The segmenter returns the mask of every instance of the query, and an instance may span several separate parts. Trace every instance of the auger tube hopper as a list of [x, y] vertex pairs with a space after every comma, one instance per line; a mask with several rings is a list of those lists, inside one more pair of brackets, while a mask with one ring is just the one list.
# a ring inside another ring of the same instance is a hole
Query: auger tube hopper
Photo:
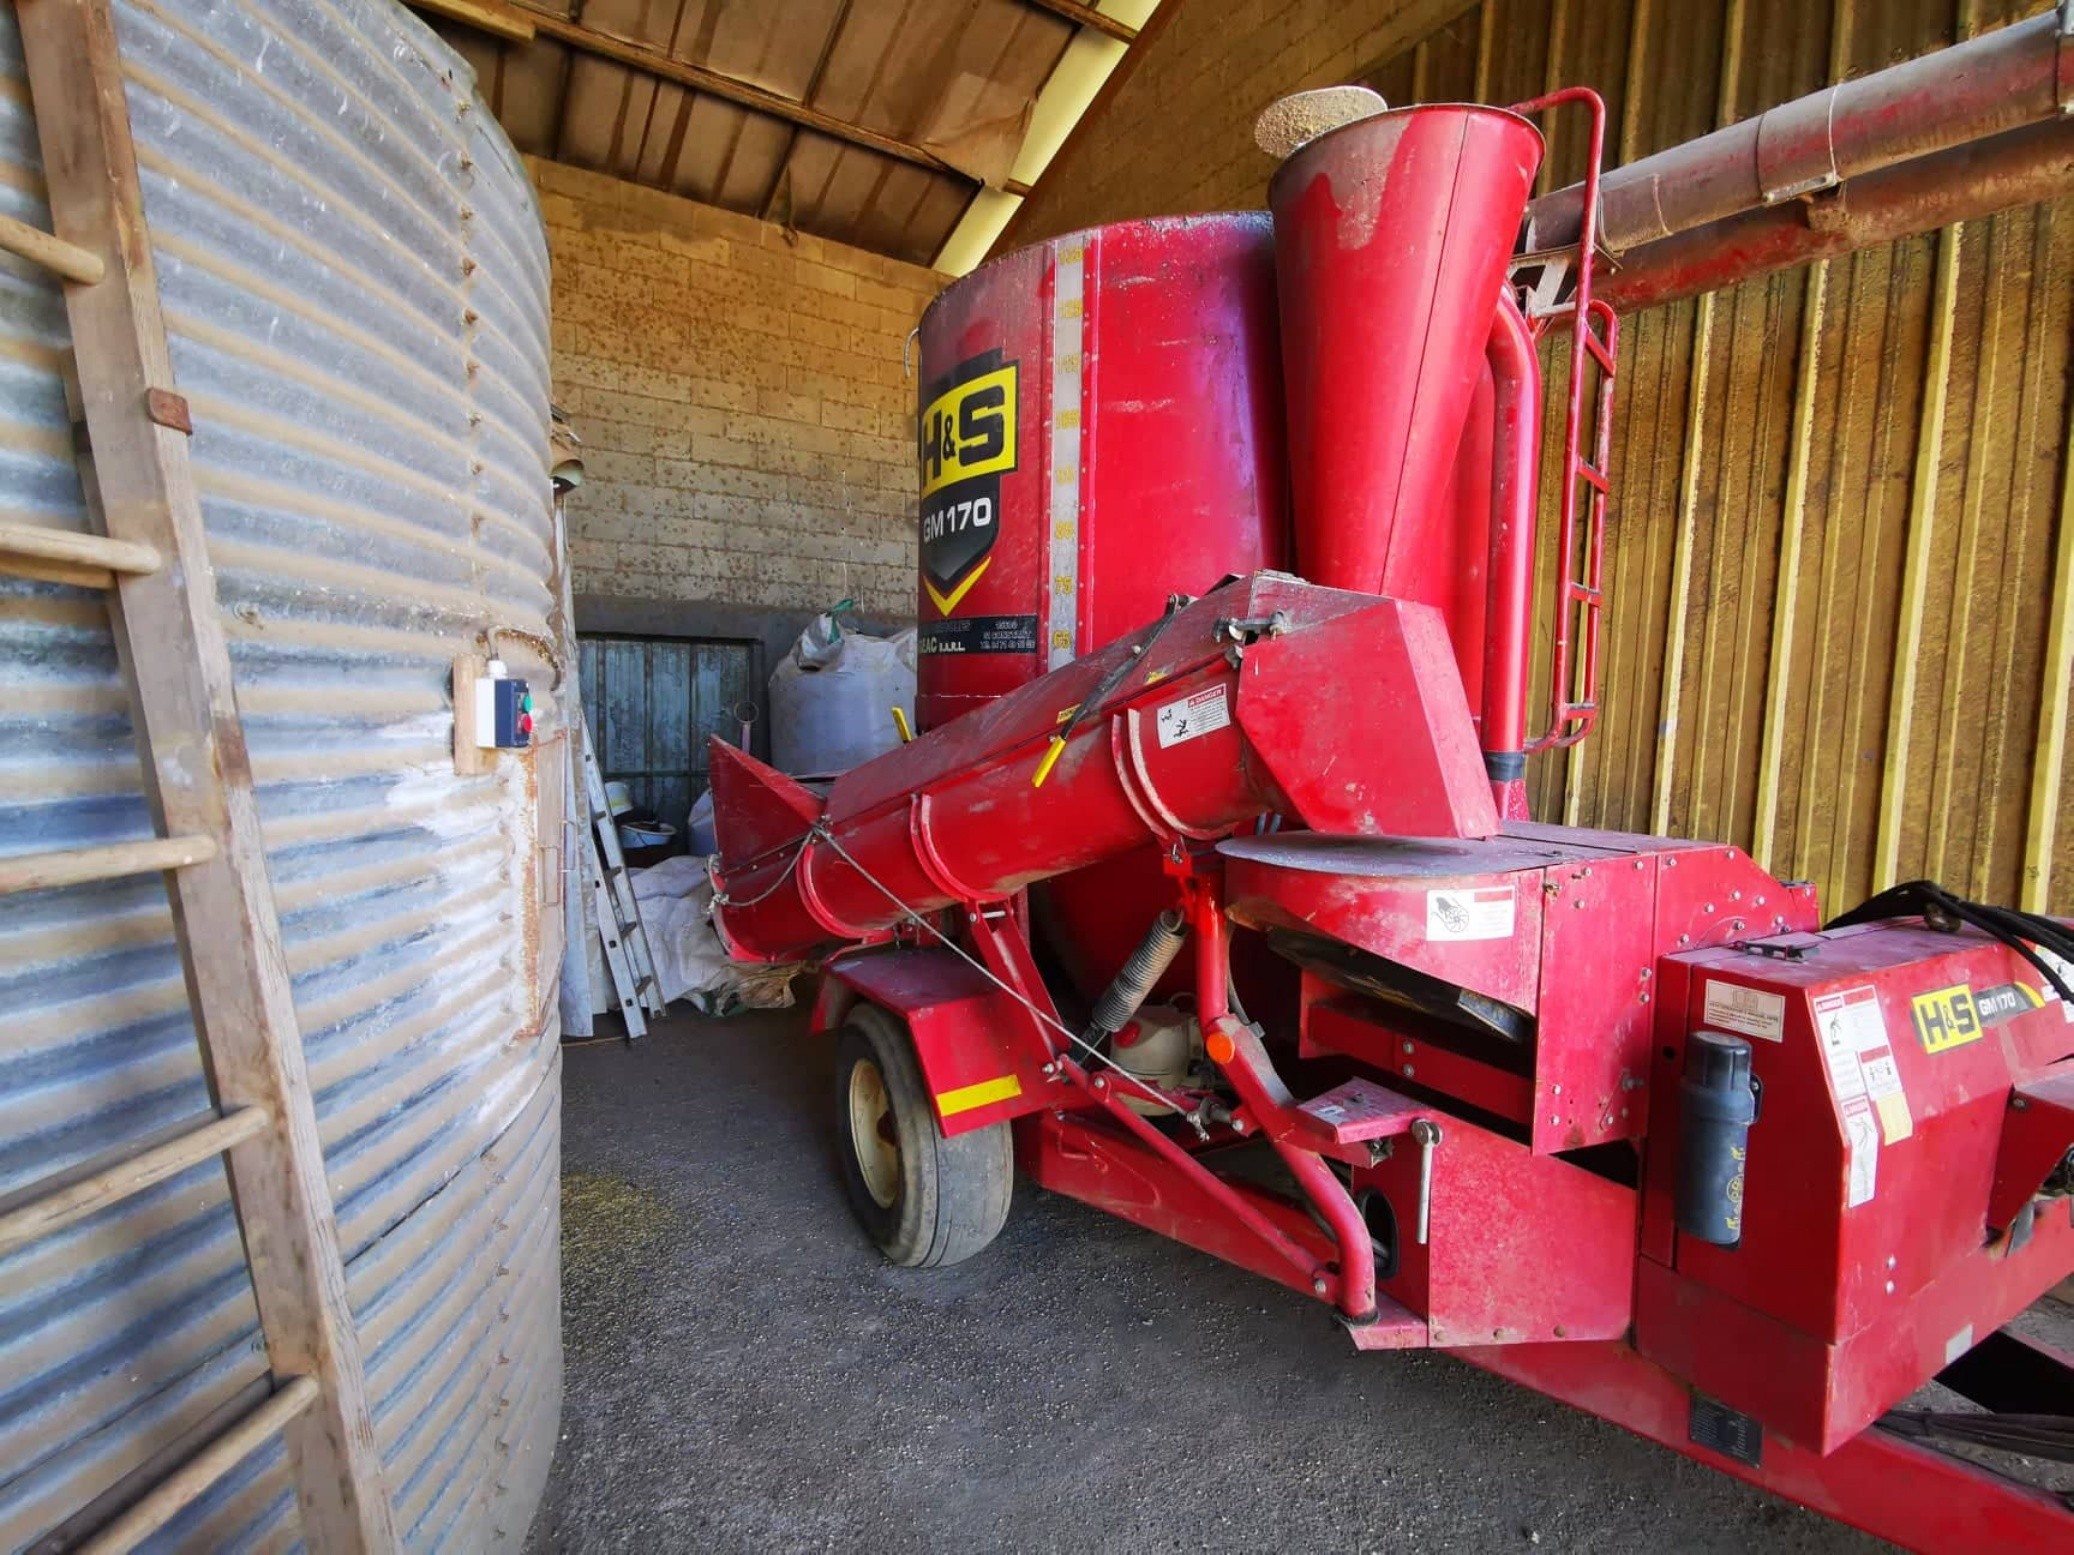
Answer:
[[[1315, 829], [1353, 835], [1489, 836], [1498, 824], [1467, 704], [1438, 611], [1422, 606], [1315, 587], [1284, 575], [1262, 574], [1221, 588], [1174, 615], [838, 778], [823, 807], [804, 788], [716, 739], [711, 754], [722, 894], [716, 917], [734, 954], [777, 961], [882, 931], [914, 911], [998, 901], [1032, 883], [1150, 843], [1213, 839], [1266, 812]], [[1136, 660], [1103, 704], [1082, 714], [1046, 777], [1035, 782], [1054, 735], [1121, 660]]]

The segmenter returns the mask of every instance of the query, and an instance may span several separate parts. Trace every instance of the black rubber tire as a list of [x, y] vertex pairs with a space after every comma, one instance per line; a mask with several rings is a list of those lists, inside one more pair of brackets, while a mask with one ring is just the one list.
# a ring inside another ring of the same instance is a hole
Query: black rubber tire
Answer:
[[[854, 1212], [876, 1246], [896, 1266], [919, 1268], [955, 1264], [984, 1249], [1000, 1231], [1009, 1210], [1013, 1181], [1013, 1150], [1009, 1123], [999, 1123], [946, 1139], [940, 1131], [914, 1048], [904, 1024], [876, 1005], [856, 1004], [837, 1037], [834, 1096], [838, 1143], [845, 1185]], [[889, 1205], [881, 1205], [867, 1185], [852, 1127], [851, 1090], [854, 1070], [864, 1061], [874, 1065], [883, 1084], [899, 1155], [898, 1186]]]

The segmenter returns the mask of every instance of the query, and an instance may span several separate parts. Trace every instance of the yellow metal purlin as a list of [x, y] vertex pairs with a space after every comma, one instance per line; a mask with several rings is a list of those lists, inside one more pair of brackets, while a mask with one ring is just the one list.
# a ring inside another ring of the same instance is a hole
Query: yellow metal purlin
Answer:
[[[2024, 347], [2019, 351], [2015, 432], [2019, 439], [2006, 450], [2011, 483], [1999, 562], [1988, 570], [1995, 610], [1992, 629], [1983, 633], [1990, 654], [1991, 678], [1979, 739], [1982, 767], [1978, 786], [1980, 827], [1971, 850], [1970, 894], [1980, 898], [2006, 892], [1991, 874], [2004, 821], [2016, 821], [1999, 798], [2009, 791], [2010, 727], [2018, 715], [2015, 656], [2007, 650], [2016, 639], [2020, 602], [2021, 547], [2031, 528], [2036, 505], [2034, 483], [2022, 477], [2035, 463], [2044, 418], [2034, 412], [2044, 399], [2045, 350], [2031, 348], [2027, 314]], [[2047, 205], [2032, 215], [2029, 263], [2021, 270], [2026, 276], [2049, 272], [2053, 208]], [[2049, 680], [2041, 685], [2041, 705], [2065, 697], [2053, 697]], [[2033, 288], [2030, 301], [2035, 309], [2039, 295]], [[2058, 443], [2055, 423], [2048, 434]]]
[[[1551, 0], [1551, 7], [1542, 91], [1551, 92], [1566, 84], [1561, 73], [1569, 16], [1569, 0]], [[1553, 131], [1561, 128], [1560, 123], [1552, 123], [1547, 138], [1547, 151], [1537, 177], [1536, 194], [1545, 194], [1555, 187], [1555, 147]], [[1577, 176], [1582, 176], [1581, 165]]]
[[[1612, 166], [1632, 161], [1639, 155], [1642, 113], [1644, 59], [1650, 44], [1651, 0], [1633, 0], [1628, 39], [1628, 51], [1620, 119]], [[1587, 741], [1580, 741], [1566, 750], [1563, 790], [1563, 822], [1567, 825], [1580, 825], [1587, 779]], [[1614, 703], [1613, 688], [1622, 677], [1636, 673], [1636, 664], [1606, 663], [1602, 654], [1598, 694], [1604, 704]], [[1602, 621], [1601, 632], [1610, 636], [1611, 621]], [[1607, 496], [1609, 522], [1619, 517], [1610, 510], [1611, 496]], [[1616, 581], [1609, 570], [1605, 580], [1610, 588]], [[1482, 8], [1487, 25], [1491, 6]], [[1550, 59], [1554, 60], [1554, 42], [1552, 38]]]
[[[2030, 911], [2046, 911], [2052, 885], [2058, 814], [2062, 801], [2070, 687], [2074, 687], [2074, 453], [2063, 452], [2062, 485], [2057, 517], [2057, 541], [2042, 684], [2044, 688], [2033, 766], [2020, 905]], [[2065, 450], [2074, 450], [2074, 395], [2069, 395]]]
[[[1477, 102], [1487, 103], [1492, 100], [1492, 85], [1498, 29], [1493, 25], [1491, 0], [1485, 0], [1478, 8], [1478, 40], [1474, 82], [1474, 97]], [[1647, 4], [1649, 0], [1637, 0], [1637, 4]]]
[[2006, 305], [2007, 267], [1995, 262], [2003, 242], [2000, 226], [1988, 226], [1985, 260], [1986, 295], [1967, 450], [1967, 467], [1960, 508], [1957, 547], [1947, 595], [1945, 650], [1940, 667], [1940, 697], [1933, 738], [1932, 792], [1923, 853], [1923, 873], [1939, 878], [1944, 871], [1962, 747], [1961, 721], [1971, 704], [1965, 674], [1977, 581], [1990, 420], [1997, 411], [1995, 390], [2002, 370], [2001, 335], [1993, 323]]
[[[1751, 854], [1761, 866], [1780, 872], [1774, 851], [1786, 717], [1793, 687], [1792, 658], [1799, 607], [1799, 589], [1810, 471], [1814, 457], [1815, 406], [1820, 379], [1831, 265], [1826, 259], [1813, 267], [1803, 305], [1794, 415], [1790, 436], [1779, 558], [1775, 579], [1770, 654], [1767, 671]], [[1854, 18], [1852, 0], [1840, 0], [1832, 25], [1828, 80], [1832, 85], [1842, 79], [1848, 67]], [[1796, 828], [1792, 874], [1805, 874], [1809, 849], [1806, 827]], [[1821, 727], [1822, 676], [1812, 677], [1809, 729]], [[1818, 620], [1814, 650], [1819, 654], [1827, 637]], [[1837, 524], [1825, 524], [1825, 540], [1833, 539]], [[1828, 575], [1829, 548], [1825, 546], [1824, 580]], [[1826, 596], [1817, 609], [1826, 616]]]
[[[1703, 468], [1703, 436], [1717, 294], [1708, 292], [1698, 299], [1688, 393], [1687, 429], [1673, 547], [1671, 591], [1665, 626], [1666, 655], [1658, 724], [1658, 762], [1653, 782], [1652, 830], [1660, 834], [1670, 831], [1690, 594], [1694, 532]], [[1725, 127], [1733, 121], [1741, 64], [1745, 0], [1729, 0], [1724, 28], [1716, 120], [1717, 127]]]
[[1913, 479], [1877, 823], [1872, 887], [1876, 892], [1898, 882], [1918, 667], [1926, 606], [1956, 316], [1963, 227], [1956, 225], [1939, 233], [1935, 294], [1925, 392]]
[[1770, 659], [1761, 734], [1758, 783], [1751, 855], [1764, 867], [1772, 869], [1784, 723], [1792, 688], [1792, 649], [1797, 614], [1802, 547], [1805, 528], [1809, 470], [1813, 455], [1814, 404], [1820, 375], [1821, 339], [1826, 310], [1830, 261], [1815, 265], [1802, 313], [1800, 354], [1779, 555], [1773, 602]]

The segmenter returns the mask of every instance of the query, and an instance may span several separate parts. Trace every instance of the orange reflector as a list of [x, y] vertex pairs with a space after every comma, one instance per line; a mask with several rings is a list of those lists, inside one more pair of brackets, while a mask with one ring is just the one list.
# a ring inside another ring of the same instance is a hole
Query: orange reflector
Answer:
[[1226, 1032], [1213, 1026], [1205, 1038], [1205, 1048], [1208, 1055], [1217, 1064], [1222, 1065], [1230, 1063], [1236, 1057], [1236, 1046], [1232, 1037]]

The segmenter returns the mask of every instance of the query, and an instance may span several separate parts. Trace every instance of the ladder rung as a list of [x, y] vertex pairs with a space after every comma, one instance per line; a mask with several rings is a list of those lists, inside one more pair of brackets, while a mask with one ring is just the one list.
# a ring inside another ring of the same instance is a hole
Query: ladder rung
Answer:
[[1611, 375], [1617, 371], [1614, 358], [1596, 332], [1587, 322], [1583, 330], [1583, 336], [1589, 353], [1606, 374]]
[[1570, 585], [1570, 596], [1574, 601], [1596, 605], [1602, 598], [1602, 590], [1585, 584], [1573, 582]]
[[80, 1555], [124, 1555], [162, 1528], [268, 1440], [282, 1433], [290, 1422], [316, 1402], [320, 1390], [311, 1376], [292, 1377], [266, 1400], [206, 1446], [82, 1547]]
[[1589, 462], [1580, 458], [1575, 467], [1578, 475], [1601, 493], [1607, 492], [1609, 483], [1606, 474]]
[[143, 574], [158, 571], [163, 561], [158, 551], [149, 545], [47, 526], [0, 521], [0, 571], [88, 586], [109, 587], [115, 574]]
[[99, 256], [43, 230], [10, 217], [0, 216], [0, 249], [17, 255], [75, 284], [90, 285], [98, 283], [105, 275], [105, 265]]
[[24, 1205], [0, 1216], [0, 1257], [29, 1242], [52, 1234], [104, 1208], [143, 1191], [247, 1139], [267, 1125], [264, 1110], [248, 1106], [136, 1154], [76, 1182], [39, 1194]]
[[204, 862], [216, 857], [217, 845], [208, 836], [194, 835], [0, 858], [0, 895], [47, 889], [176, 869]]

